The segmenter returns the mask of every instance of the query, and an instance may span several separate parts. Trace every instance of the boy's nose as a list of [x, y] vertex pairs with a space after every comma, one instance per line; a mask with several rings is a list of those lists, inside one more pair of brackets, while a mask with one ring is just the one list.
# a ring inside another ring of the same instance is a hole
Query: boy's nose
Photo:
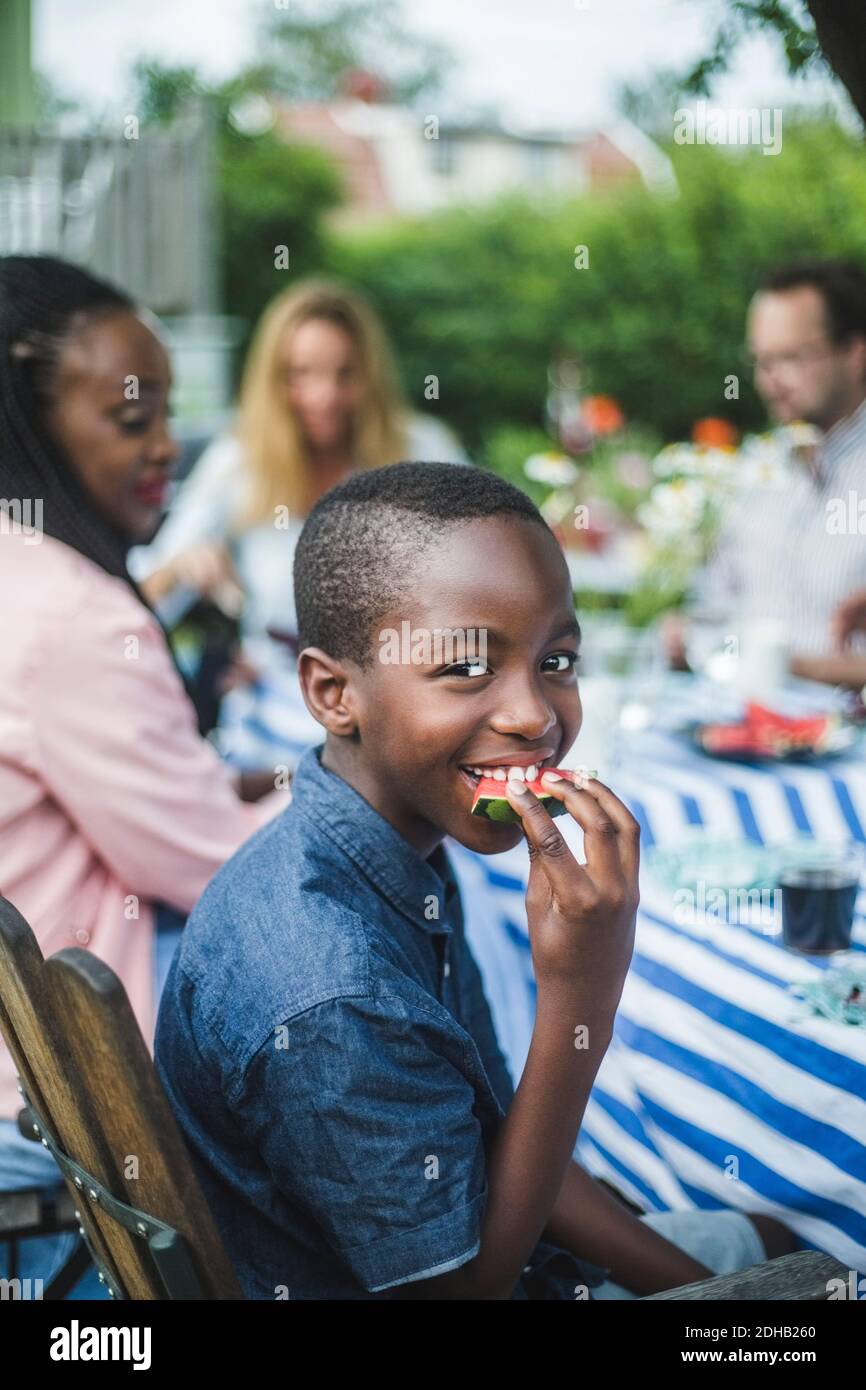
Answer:
[[528, 741], [535, 741], [542, 738], [556, 723], [557, 717], [551, 705], [541, 692], [527, 688], [520, 692], [506, 693], [499, 708], [491, 720], [491, 726], [499, 733], [519, 737]]

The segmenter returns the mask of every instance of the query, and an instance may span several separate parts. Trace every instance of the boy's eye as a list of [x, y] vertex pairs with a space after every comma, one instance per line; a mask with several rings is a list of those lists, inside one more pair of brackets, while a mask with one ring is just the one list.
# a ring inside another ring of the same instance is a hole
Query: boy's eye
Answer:
[[[570, 652], [553, 653], [542, 661], [542, 669], [556, 674], [568, 672], [573, 670], [578, 660], [578, 655]], [[465, 677], [476, 677], [491, 674], [490, 668], [480, 661], [467, 661], [452, 665], [443, 674]], [[551, 667], [548, 663], [558, 663]]]
[[467, 677], [472, 676], [485, 675], [490, 673], [490, 668], [480, 661], [466, 661], [449, 666], [444, 674], [448, 675], [465, 676]]
[[566, 672], [573, 669], [578, 659], [577, 654], [568, 652], [555, 653], [547, 657], [542, 664], [544, 669], [552, 669], [548, 665], [549, 662], [561, 663], [553, 668], [554, 673]]

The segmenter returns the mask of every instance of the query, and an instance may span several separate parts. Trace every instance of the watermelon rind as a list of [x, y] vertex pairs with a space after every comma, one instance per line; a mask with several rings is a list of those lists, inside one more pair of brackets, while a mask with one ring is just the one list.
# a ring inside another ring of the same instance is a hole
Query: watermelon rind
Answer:
[[[504, 794], [504, 783], [498, 783], [503, 789], [501, 795], [487, 792], [476, 794], [471, 813], [476, 816], [500, 823], [512, 823], [519, 822], [521, 818], [511, 805]], [[564, 803], [539, 786], [537, 790], [535, 785], [529, 784], [551, 817], [566, 813], [567, 809]]]

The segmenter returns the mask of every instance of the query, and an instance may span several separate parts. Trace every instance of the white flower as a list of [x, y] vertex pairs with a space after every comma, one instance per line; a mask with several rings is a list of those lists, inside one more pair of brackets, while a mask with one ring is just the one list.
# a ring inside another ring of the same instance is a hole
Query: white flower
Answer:
[[711, 477], [727, 481], [736, 471], [736, 455], [733, 451], [704, 445], [682, 443], [667, 446], [661, 450], [654, 460], [653, 467], [657, 477], [679, 476], [689, 478]]
[[654, 535], [670, 536], [694, 530], [700, 524], [709, 500], [708, 490], [700, 480], [680, 478], [670, 483], [660, 483], [653, 487], [649, 500], [638, 509], [638, 517]]
[[790, 470], [790, 440], [786, 438], [786, 431], [779, 430], [758, 435], [750, 435], [744, 439], [738, 455], [737, 484], [743, 490], [759, 486], [784, 484]]
[[576, 480], [579, 475], [580, 470], [567, 455], [553, 451], [532, 454], [524, 463], [524, 472], [529, 479], [555, 487], [566, 486]]
[[823, 437], [821, 430], [815, 425], [802, 421], [795, 421], [788, 425], [779, 428], [776, 433], [780, 438], [783, 445], [787, 444], [790, 447], [811, 447], [820, 443]]
[[684, 443], [679, 443], [664, 447], [653, 460], [653, 468], [658, 477], [668, 477], [678, 474], [691, 474], [694, 469], [694, 457], [696, 450], [695, 446]]
[[731, 451], [707, 446], [698, 448], [694, 471], [696, 475], [708, 477], [723, 482], [729, 482], [735, 477], [737, 470], [737, 454]]

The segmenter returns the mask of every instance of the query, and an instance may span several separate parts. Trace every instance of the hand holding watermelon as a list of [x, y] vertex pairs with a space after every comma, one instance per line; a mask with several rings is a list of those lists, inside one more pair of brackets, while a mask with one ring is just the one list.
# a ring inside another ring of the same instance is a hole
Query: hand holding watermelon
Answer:
[[544, 788], [583, 829], [586, 864], [579, 864], [547, 809], [527, 785], [510, 780], [505, 784], [509, 803], [519, 815], [529, 845], [530, 867], [526, 904], [531, 945], [537, 981], [559, 980], [591, 987], [591, 997], [615, 1011], [632, 954], [635, 916], [639, 897], [639, 824], [613, 792], [597, 780], [559, 772], [542, 776]]

